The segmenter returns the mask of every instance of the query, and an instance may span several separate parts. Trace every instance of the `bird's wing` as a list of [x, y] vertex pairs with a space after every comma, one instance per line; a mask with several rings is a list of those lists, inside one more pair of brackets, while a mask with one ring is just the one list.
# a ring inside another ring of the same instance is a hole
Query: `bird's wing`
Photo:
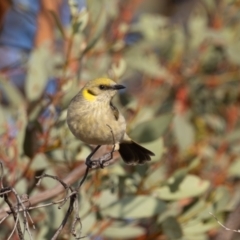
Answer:
[[119, 112], [117, 108], [111, 103], [113, 102], [110, 102], [110, 107], [115, 118], [117, 121], [119, 118]]

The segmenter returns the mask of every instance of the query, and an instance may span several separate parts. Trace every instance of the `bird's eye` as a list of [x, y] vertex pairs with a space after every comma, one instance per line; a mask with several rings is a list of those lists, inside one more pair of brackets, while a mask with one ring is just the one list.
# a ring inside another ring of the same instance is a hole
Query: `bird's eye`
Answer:
[[100, 85], [99, 88], [102, 90], [106, 90], [108, 88], [104, 85]]

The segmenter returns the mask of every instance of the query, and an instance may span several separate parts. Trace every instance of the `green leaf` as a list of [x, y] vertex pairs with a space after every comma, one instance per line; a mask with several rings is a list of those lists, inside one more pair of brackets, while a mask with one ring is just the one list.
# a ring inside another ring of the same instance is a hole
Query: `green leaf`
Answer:
[[81, 218], [82, 232], [82, 236], [84, 236], [88, 234], [91, 230], [93, 226], [96, 222], [97, 221], [96, 216], [97, 215], [93, 212], [89, 213], [86, 217]]
[[1, 89], [2, 89], [4, 94], [3, 94], [6, 98], [9, 103], [14, 107], [18, 107], [24, 104], [24, 99], [22, 95], [18, 89], [17, 89], [15, 85], [14, 85], [9, 81], [8, 80], [1, 77], [0, 78], [0, 83]]
[[[54, 179], [46, 177], [42, 179], [41, 184], [43, 186], [47, 189], [50, 189], [56, 187], [58, 185], [58, 181]], [[49, 175], [55, 176], [57, 175], [56, 172], [55, 172], [53, 167], [48, 166], [47, 170], [44, 172]]]
[[75, 34], [79, 32], [82, 32], [85, 28], [87, 24], [89, 19], [89, 15], [87, 11], [85, 9], [83, 10], [75, 16], [73, 18], [72, 28], [73, 34]]
[[35, 156], [31, 165], [31, 169], [37, 170], [41, 170], [46, 169], [49, 167], [49, 162], [46, 156], [46, 155], [43, 154], [43, 153], [39, 153], [36, 155]]
[[145, 234], [145, 232], [144, 228], [136, 226], [121, 226], [117, 227], [113, 226], [109, 226], [111, 227], [106, 228], [102, 233], [103, 236], [107, 238], [114, 239], [134, 239], [139, 237]]
[[188, 235], [192, 236], [205, 233], [212, 229], [219, 227], [218, 223], [214, 220], [211, 221], [206, 223], [205, 223], [194, 221], [190, 221], [182, 226], [183, 232], [184, 232], [184, 236], [188, 236]]
[[175, 192], [178, 191], [180, 185], [185, 178], [187, 174], [188, 170], [185, 168], [181, 168], [183, 169], [178, 169], [171, 178], [171, 179], [168, 185], [171, 192]]
[[84, 163], [87, 157], [88, 157], [91, 152], [91, 149], [88, 147], [84, 145], [81, 146], [81, 151], [76, 155], [75, 160], [84, 161]]
[[180, 221], [187, 221], [187, 220], [192, 218], [196, 216], [200, 212], [206, 208], [207, 204], [204, 200], [200, 199], [197, 201], [189, 207], [188, 208], [180, 217]]
[[154, 197], [150, 196], [128, 196], [118, 200], [110, 206], [102, 211], [103, 215], [115, 218], [133, 219], [146, 218], [151, 217], [162, 213], [166, 208], [166, 204], [162, 201]]
[[190, 147], [194, 143], [195, 139], [195, 133], [194, 129], [192, 125], [189, 121], [189, 117], [185, 114], [186, 115], [176, 115], [173, 120], [173, 131], [178, 145], [180, 150], [183, 151], [184, 151]]
[[17, 112], [18, 114], [17, 119], [16, 126], [20, 126], [18, 128], [18, 133], [16, 137], [17, 141], [18, 153], [20, 155], [22, 155], [24, 151], [24, 143], [26, 131], [27, 122], [26, 109], [22, 107], [23, 108], [19, 108]]
[[113, 176], [125, 176], [127, 175], [126, 171], [121, 165], [117, 164], [112, 164], [114, 165], [111, 165], [108, 169], [112, 177]]
[[159, 61], [155, 53], [150, 53], [146, 54], [140, 47], [138, 48], [133, 48], [133, 47], [127, 51], [124, 57], [128, 67], [129, 67], [136, 71], [139, 71], [149, 76], [154, 77], [161, 77], [165, 79], [170, 77], [170, 75], [165, 67], [160, 65]]
[[231, 132], [227, 134], [225, 138], [226, 140], [227, 141], [231, 143], [235, 141], [238, 141], [240, 138], [240, 128], [235, 128], [234, 131]]
[[[159, 109], [154, 109], [154, 108], [152, 105], [151, 108], [149, 106], [141, 107], [141, 108], [142, 109], [138, 110], [137, 114], [134, 119], [134, 124], [137, 125], [144, 122], [152, 120], [154, 118], [155, 112]], [[129, 109], [137, 110], [138, 106], [139, 103], [138, 103], [137, 99], [133, 99], [133, 103], [131, 103], [128, 105], [126, 106], [128, 107], [134, 104], [135, 106], [132, 108]]]
[[[179, 186], [178, 190], [174, 192], [172, 192], [170, 186], [164, 186], [156, 190], [156, 194], [162, 199], [167, 200], [177, 200], [186, 198], [199, 196], [205, 192], [206, 192], [210, 185], [210, 181], [202, 180], [196, 176], [189, 174], [183, 179]], [[170, 178], [168, 182], [170, 183], [174, 183], [175, 179], [174, 178]]]
[[107, 207], [111, 204], [117, 201], [118, 199], [117, 193], [113, 193], [112, 194], [111, 189], [105, 189], [107, 190], [102, 190], [100, 194], [96, 196], [96, 198], [94, 200], [95, 205], [97, 205], [100, 207], [98, 208], [103, 208]]
[[233, 163], [232, 162], [228, 170], [228, 176], [231, 177], [235, 177], [239, 178], [240, 176], [240, 158], [236, 159]]
[[127, 64], [126, 66], [126, 61], [122, 58], [120, 58], [117, 64], [116, 62], [112, 63], [111, 69], [113, 73], [113, 76], [117, 79], [118, 79], [123, 75], [126, 70]]
[[141, 145], [146, 148], [153, 152], [156, 155], [151, 157], [152, 161], [151, 162], [159, 161], [164, 153], [166, 152], [166, 149], [164, 145], [163, 139], [162, 137], [154, 141], [142, 144]]
[[129, 135], [130, 135], [132, 139], [140, 143], [144, 143], [153, 141], [162, 136], [167, 129], [170, 123], [173, 116], [172, 114], [164, 114], [166, 115], [162, 115], [152, 120], [144, 122], [138, 125], [131, 131]]
[[86, 216], [85, 215], [89, 212], [91, 212], [91, 205], [89, 199], [84, 191], [82, 189], [81, 194], [79, 198], [79, 213], [80, 217]]
[[29, 184], [27, 180], [24, 178], [20, 178], [22, 179], [19, 179], [14, 187], [17, 192], [19, 195], [24, 194], [27, 192], [28, 184]]
[[230, 193], [226, 187], [222, 186], [219, 186], [214, 193], [214, 213], [217, 213], [223, 211], [227, 209], [227, 206], [230, 201], [231, 197], [230, 198]]
[[147, 173], [147, 176], [143, 184], [145, 189], [152, 189], [153, 187], [160, 186], [161, 183], [165, 180], [166, 174], [166, 168], [165, 166], [161, 166], [154, 169], [150, 169], [151, 173], [150, 171], [148, 175]]
[[53, 18], [55, 22], [57, 27], [61, 34], [64, 39], [65, 39], [65, 32], [60, 19], [58, 15], [57, 15], [55, 11], [49, 10], [49, 11]]
[[179, 239], [183, 236], [181, 227], [180, 225], [175, 218], [170, 216], [171, 217], [166, 218], [162, 223], [162, 228], [164, 233], [168, 238], [170, 240], [175, 240]]
[[77, 79], [72, 79], [68, 81], [67, 86], [66, 84], [64, 91], [65, 89], [65, 93], [61, 100], [60, 104], [62, 109], [66, 109], [68, 106], [71, 100], [79, 91], [77, 84]]
[[205, 6], [206, 7], [207, 7], [210, 14], [211, 11], [215, 11], [216, 9], [216, 2], [213, 0], [205, 0], [203, 1]]
[[189, 164], [187, 168], [189, 172], [190, 171], [195, 169], [200, 165], [201, 161], [201, 158], [199, 157], [197, 157], [193, 159]]
[[206, 37], [207, 31], [207, 18], [205, 15], [204, 17], [200, 15], [192, 14], [192, 15], [188, 22], [189, 26], [189, 30], [191, 35], [191, 38], [190, 47], [194, 49], [198, 48], [201, 43], [203, 42]]
[[[104, 31], [107, 23], [106, 9], [100, 4], [102, 3], [94, 1], [94, 3], [88, 4], [88, 8], [91, 19], [92, 22], [96, 23], [94, 26], [94, 31], [91, 37], [87, 43], [87, 45], [82, 54], [84, 54], [94, 47], [94, 46], [100, 38]], [[91, 1], [92, 0], [88, 1], [91, 2]]]
[[6, 132], [7, 129], [6, 128], [7, 124], [6, 115], [5, 116], [6, 113], [3, 107], [0, 105], [0, 135], [1, 135], [5, 132]]
[[239, 67], [240, 61], [240, 57], [238, 53], [239, 53], [240, 49], [240, 45], [239, 43], [235, 41], [233, 45], [233, 43], [231, 44], [227, 44], [226, 47], [227, 52], [226, 50], [229, 59], [232, 63], [238, 65]]
[[49, 52], [47, 47], [46, 46], [42, 46], [42, 47], [34, 49], [34, 50], [31, 54], [31, 56], [28, 65], [28, 72], [26, 77], [25, 88], [26, 95], [28, 100], [33, 101], [38, 99], [42, 95], [48, 80], [49, 74], [48, 75], [49, 69], [49, 64], [51, 67], [50, 61], [48, 61], [52, 59]]
[[188, 235], [184, 234], [184, 239], [182, 240], [194, 240], [192, 239], [197, 240], [209, 240], [209, 238], [208, 234], [203, 234], [205, 233], [201, 234], [197, 234], [199, 235], [193, 234], [194, 235], [190, 234], [186, 234]]

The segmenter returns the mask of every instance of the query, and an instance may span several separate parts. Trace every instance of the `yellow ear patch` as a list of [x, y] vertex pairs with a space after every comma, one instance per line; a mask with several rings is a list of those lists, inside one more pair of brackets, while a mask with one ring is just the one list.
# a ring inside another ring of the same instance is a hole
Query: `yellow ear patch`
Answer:
[[82, 94], [85, 99], [89, 101], [94, 101], [96, 98], [96, 96], [92, 94], [89, 90], [85, 88], [85, 90], [84, 88]]

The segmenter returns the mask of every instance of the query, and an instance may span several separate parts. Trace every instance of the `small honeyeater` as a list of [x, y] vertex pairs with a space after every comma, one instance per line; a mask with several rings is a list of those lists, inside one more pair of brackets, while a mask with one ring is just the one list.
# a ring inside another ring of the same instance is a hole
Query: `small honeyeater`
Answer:
[[124, 86], [120, 85], [108, 78], [100, 78], [89, 81], [71, 101], [68, 108], [67, 117], [67, 122], [70, 129], [74, 136], [79, 139], [88, 144], [97, 145], [118, 145], [119, 149], [118, 150], [124, 162], [131, 165], [142, 164], [151, 160], [150, 156], [154, 156], [154, 153], [134, 142], [126, 133], [126, 123], [124, 117], [112, 103], [112, 99], [118, 90], [125, 88]]

